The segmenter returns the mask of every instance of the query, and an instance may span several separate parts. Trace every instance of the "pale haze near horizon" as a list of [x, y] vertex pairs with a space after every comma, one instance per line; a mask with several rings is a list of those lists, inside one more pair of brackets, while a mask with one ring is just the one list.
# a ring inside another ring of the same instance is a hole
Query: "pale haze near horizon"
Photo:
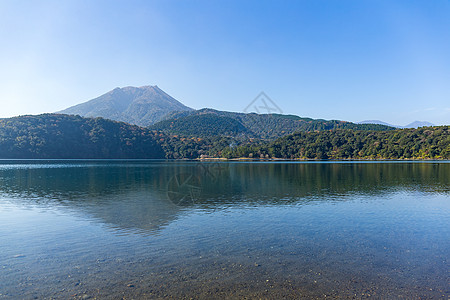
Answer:
[[286, 113], [306, 117], [347, 120], [355, 122], [375, 119], [403, 126], [415, 120], [428, 121], [438, 125], [450, 124], [450, 1], [316, 1], [103, 1], [19, 1], [0, 1], [0, 85], [1, 117], [54, 112], [99, 96], [116, 87], [155, 85], [186, 105], [198, 109], [206, 107], [241, 112], [262, 90]]

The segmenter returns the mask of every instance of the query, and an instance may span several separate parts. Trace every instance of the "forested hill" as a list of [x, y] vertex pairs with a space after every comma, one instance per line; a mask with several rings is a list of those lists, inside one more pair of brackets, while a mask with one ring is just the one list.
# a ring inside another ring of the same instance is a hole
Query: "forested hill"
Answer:
[[153, 133], [146, 129], [120, 122], [99, 118], [83, 118], [79, 116], [73, 116], [58, 114], [45, 114], [34, 116], [23, 116], [6, 119], [0, 119], [0, 158], [44, 158], [55, 159], [62, 158], [66, 159], [87, 158], [165, 158], [165, 153], [161, 146], [157, 143]]
[[198, 115], [190, 115], [168, 120], [162, 121], [148, 128], [153, 130], [162, 131], [171, 134], [200, 137], [223, 136], [246, 137], [258, 137], [240, 122], [233, 118], [211, 114], [202, 114]]
[[261, 158], [308, 159], [331, 159], [335, 160], [352, 159], [450, 159], [450, 126], [437, 126], [435, 127], [424, 127], [416, 129], [401, 129], [390, 131], [337, 130], [314, 132], [300, 132], [280, 138], [276, 141], [256, 144], [248, 144], [233, 148], [229, 147], [223, 150], [221, 156], [228, 158], [236, 158], [240, 157]]
[[[304, 118], [295, 115], [240, 113], [221, 111], [210, 109], [203, 109], [195, 111], [174, 112], [167, 115], [165, 120], [155, 124], [149, 128], [156, 130], [161, 130], [169, 134], [182, 134], [188, 136], [201, 136], [212, 135], [227, 136], [231, 132], [253, 138], [270, 139], [274, 139], [300, 131], [316, 131], [338, 129], [369, 130], [393, 130], [396, 128], [378, 124], [357, 124], [345, 121]], [[212, 127], [200, 125], [207, 119]], [[233, 129], [229, 126], [233, 123]]]

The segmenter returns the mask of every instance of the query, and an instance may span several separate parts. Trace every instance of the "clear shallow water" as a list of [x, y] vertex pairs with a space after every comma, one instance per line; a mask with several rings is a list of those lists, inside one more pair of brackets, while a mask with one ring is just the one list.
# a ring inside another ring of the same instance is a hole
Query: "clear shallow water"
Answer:
[[268, 163], [214, 163], [143, 161], [0, 161], [0, 299], [35, 298], [161, 298], [165, 297], [188, 298], [322, 298], [326, 297], [339, 298], [427, 298], [448, 299], [450, 295], [449, 264], [450, 250], [450, 166], [448, 162], [402, 163], [296, 163], [290, 162]]

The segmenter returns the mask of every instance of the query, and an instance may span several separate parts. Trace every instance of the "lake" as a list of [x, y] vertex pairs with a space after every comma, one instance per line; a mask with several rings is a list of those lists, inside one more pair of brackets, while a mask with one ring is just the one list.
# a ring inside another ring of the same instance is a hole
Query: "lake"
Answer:
[[450, 260], [450, 162], [249, 162], [135, 161], [110, 160], [102, 161], [24, 161], [0, 161], [0, 299], [67, 298], [89, 299], [146, 298], [309, 298], [423, 298], [446, 299], [450, 296], [449, 276]]

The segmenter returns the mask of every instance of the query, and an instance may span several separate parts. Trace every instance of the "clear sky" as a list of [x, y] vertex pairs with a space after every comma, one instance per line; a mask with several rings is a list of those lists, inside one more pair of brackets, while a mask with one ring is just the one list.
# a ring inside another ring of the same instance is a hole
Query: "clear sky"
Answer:
[[56, 111], [94, 98], [116, 87], [156, 85], [183, 103], [194, 108], [210, 107], [222, 110], [241, 111], [263, 90], [284, 112], [307, 117], [356, 121], [375, 119], [401, 125], [417, 120], [429, 121], [436, 124], [450, 124], [450, 0], [418, 1], [373, 0], [223, 1], [165, 0], [157, 1], [71, 0], [44, 1], [0, 0], [0, 117]]

